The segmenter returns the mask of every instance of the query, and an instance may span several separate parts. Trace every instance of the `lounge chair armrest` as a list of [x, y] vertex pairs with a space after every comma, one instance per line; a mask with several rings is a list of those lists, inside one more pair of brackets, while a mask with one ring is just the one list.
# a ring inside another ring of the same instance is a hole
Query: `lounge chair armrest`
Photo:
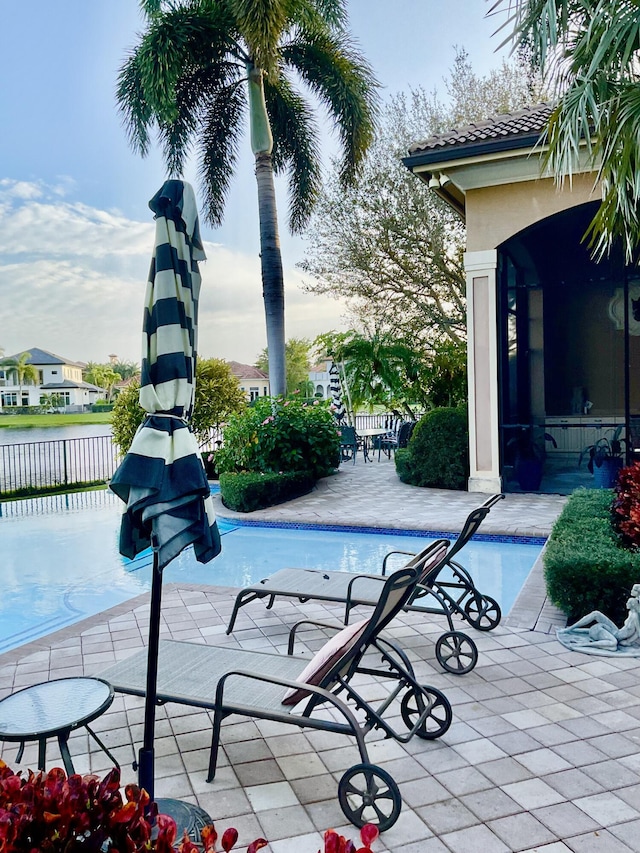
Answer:
[[381, 574], [384, 576], [386, 572], [387, 561], [390, 557], [394, 555], [398, 555], [415, 556], [415, 552], [410, 552], [402, 550], [393, 550], [395, 551], [388, 552], [385, 556], [382, 566]]
[[[298, 681], [260, 674], [243, 670], [234, 670], [224, 674], [219, 680], [216, 690], [216, 707], [221, 710], [224, 706], [224, 690], [228, 679], [232, 677], [243, 678], [250, 680], [280, 685], [284, 688], [291, 688], [298, 689], [303, 685], [305, 690], [312, 695], [311, 701], [315, 696], [333, 705], [346, 719], [350, 728], [358, 741], [364, 747], [363, 735], [355, 716], [349, 707], [338, 697], [333, 693], [325, 689], [309, 683], [302, 685]], [[305, 708], [301, 716], [307, 716], [313, 708]]]
[[338, 632], [343, 629], [344, 625], [337, 625], [329, 623], [311, 620], [301, 620], [293, 625], [289, 633], [289, 637], [287, 654], [292, 656], [295, 642], [295, 637], [297, 630], [300, 626], [307, 625], [329, 629], [335, 632]]
[[354, 588], [358, 581], [366, 580], [367, 581], [378, 581], [384, 584], [386, 579], [381, 575], [375, 575], [361, 574], [359, 575], [354, 575], [352, 579], [349, 582], [347, 590], [347, 601], [351, 601], [354, 596]]
[[500, 500], [505, 499], [505, 494], [501, 493], [497, 493], [486, 500], [482, 505], [484, 507], [492, 507]]

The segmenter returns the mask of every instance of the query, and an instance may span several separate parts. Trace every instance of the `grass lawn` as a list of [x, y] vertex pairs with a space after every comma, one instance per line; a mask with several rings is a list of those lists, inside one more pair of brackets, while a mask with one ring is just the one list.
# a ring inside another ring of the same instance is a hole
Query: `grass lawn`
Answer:
[[85, 413], [65, 414], [42, 414], [34, 415], [28, 414], [0, 415], [0, 428], [16, 428], [45, 427], [91, 424], [109, 424], [111, 420], [111, 412], [89, 412]]

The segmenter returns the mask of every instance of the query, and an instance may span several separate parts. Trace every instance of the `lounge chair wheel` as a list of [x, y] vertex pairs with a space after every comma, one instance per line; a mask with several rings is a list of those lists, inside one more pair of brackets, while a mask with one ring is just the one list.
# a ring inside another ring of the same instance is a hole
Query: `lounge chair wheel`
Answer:
[[368, 823], [374, 823], [381, 833], [394, 825], [400, 814], [402, 802], [398, 786], [389, 773], [374, 765], [365, 762], [352, 767], [346, 771], [340, 780], [338, 790], [339, 803], [344, 814], [351, 823], [359, 828]]
[[470, 624], [475, 628], [482, 631], [490, 631], [498, 625], [501, 619], [501, 610], [497, 601], [489, 596], [479, 595], [480, 607], [475, 596], [470, 597], [464, 607], [466, 617]]
[[418, 718], [424, 711], [428, 702], [429, 713], [416, 731], [417, 736], [423, 739], [436, 739], [444, 734], [448, 729], [452, 720], [452, 711], [451, 706], [445, 695], [435, 688], [422, 685], [418, 691], [410, 687], [405, 693], [401, 701], [401, 716], [407, 728], [412, 729]]
[[478, 650], [472, 639], [462, 632], [450, 631], [440, 636], [435, 645], [435, 652], [438, 663], [448, 672], [461, 675], [470, 672], [475, 666], [478, 659]]

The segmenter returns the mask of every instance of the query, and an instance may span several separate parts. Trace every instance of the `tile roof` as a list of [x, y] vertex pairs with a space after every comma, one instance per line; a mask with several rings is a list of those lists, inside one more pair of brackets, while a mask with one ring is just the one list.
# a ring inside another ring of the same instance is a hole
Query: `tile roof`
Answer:
[[26, 352], [30, 355], [27, 363], [35, 365], [43, 365], [64, 364], [68, 365], [79, 366], [76, 362], [61, 357], [48, 351], [38, 348], [32, 348], [15, 354], [11, 358], [18, 358]]
[[491, 143], [492, 141], [512, 139], [523, 136], [539, 135], [544, 129], [549, 119], [553, 105], [546, 103], [536, 105], [528, 107], [516, 112], [493, 116], [486, 120], [461, 127], [429, 138], [423, 141], [414, 143], [409, 147], [409, 155], [415, 155], [423, 152], [447, 149], [482, 143]]
[[71, 388], [82, 389], [99, 392], [104, 392], [104, 389], [89, 383], [83, 381], [77, 382], [68, 379], [64, 379], [58, 382], [50, 382], [40, 386], [42, 390], [49, 390], [63, 388]]
[[268, 375], [263, 371], [255, 367], [255, 366], [243, 364], [235, 361], [229, 361], [228, 363], [232, 373], [239, 379], [268, 379]]

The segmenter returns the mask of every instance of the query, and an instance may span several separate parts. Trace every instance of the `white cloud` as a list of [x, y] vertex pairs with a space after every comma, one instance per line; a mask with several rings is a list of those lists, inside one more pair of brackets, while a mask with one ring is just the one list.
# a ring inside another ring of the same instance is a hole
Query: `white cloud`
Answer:
[[[154, 223], [131, 221], [118, 212], [94, 209], [78, 201], [61, 201], [63, 180], [55, 189], [41, 184], [0, 180], [0, 345], [8, 355], [32, 347], [40, 347], [77, 361], [106, 361], [109, 353], [116, 353], [121, 359], [140, 360], [140, 337], [143, 298], [153, 245]], [[200, 354], [251, 363], [266, 344], [265, 323], [259, 260], [215, 243], [205, 243], [208, 260], [200, 266], [203, 278], [200, 306]], [[340, 318], [343, 308], [339, 302], [303, 293], [298, 287], [302, 277], [296, 269], [285, 269], [286, 337], [314, 337], [320, 332], [343, 327]]]
[[43, 191], [40, 183], [19, 181], [8, 179], [2, 179], [0, 182], [0, 198], [27, 200], [41, 197]]

